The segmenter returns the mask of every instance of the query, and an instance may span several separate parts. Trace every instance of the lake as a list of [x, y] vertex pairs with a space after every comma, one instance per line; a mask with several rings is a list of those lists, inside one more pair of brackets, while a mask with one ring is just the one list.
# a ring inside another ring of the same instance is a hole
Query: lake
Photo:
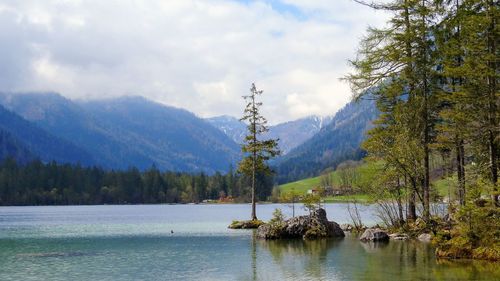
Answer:
[[[315, 241], [266, 241], [255, 239], [254, 230], [230, 230], [226, 227], [233, 219], [248, 219], [251, 205], [241, 204], [222, 205], [145, 205], [0, 207], [0, 280], [500, 280], [500, 270], [498, 264], [478, 261], [436, 261], [433, 248], [428, 244], [413, 241], [409, 242], [393, 241], [386, 244], [360, 243], [355, 236], [348, 235], [345, 239], [327, 239]], [[341, 223], [350, 222], [346, 204], [325, 204], [329, 219]], [[265, 204], [257, 206], [257, 214], [260, 219], [268, 220], [275, 208], [281, 208], [286, 215], [291, 216], [291, 209], [286, 205]], [[368, 206], [362, 209], [362, 216], [365, 222], [373, 225], [378, 219], [372, 215], [374, 207]], [[295, 212], [304, 213], [298, 204]]]

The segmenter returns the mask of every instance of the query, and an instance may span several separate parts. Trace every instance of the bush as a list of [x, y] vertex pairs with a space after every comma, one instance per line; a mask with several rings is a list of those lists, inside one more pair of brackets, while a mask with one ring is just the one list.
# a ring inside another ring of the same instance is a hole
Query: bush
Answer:
[[455, 258], [468, 258], [492, 260], [500, 260], [500, 212], [499, 208], [495, 207], [491, 201], [482, 202], [478, 204], [474, 201], [461, 208], [457, 213], [457, 224], [449, 233], [443, 232], [438, 232], [434, 242], [437, 246], [436, 253], [438, 257]]

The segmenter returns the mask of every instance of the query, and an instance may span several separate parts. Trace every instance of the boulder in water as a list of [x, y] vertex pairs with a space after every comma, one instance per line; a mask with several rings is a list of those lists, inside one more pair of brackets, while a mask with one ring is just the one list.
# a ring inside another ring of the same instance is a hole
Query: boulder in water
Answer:
[[432, 239], [432, 235], [428, 233], [423, 233], [419, 235], [417, 239], [422, 242], [431, 242]]
[[359, 239], [364, 242], [370, 241], [377, 242], [384, 242], [389, 240], [389, 238], [388, 234], [384, 231], [378, 228], [374, 228], [370, 229], [366, 229]]
[[389, 235], [390, 239], [395, 240], [408, 240], [409, 238], [410, 237], [406, 234], [402, 233], [394, 233]]

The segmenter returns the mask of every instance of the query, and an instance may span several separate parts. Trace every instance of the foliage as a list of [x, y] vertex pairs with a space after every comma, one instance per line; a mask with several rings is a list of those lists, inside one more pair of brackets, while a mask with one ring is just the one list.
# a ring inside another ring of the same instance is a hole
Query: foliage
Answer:
[[276, 224], [281, 225], [284, 223], [285, 219], [285, 217], [281, 210], [282, 209], [276, 208], [273, 212], [273, 216], [269, 222], [271, 224]]
[[[361, 42], [356, 58], [351, 61], [354, 71], [346, 76], [355, 94], [355, 99], [374, 98], [381, 113], [363, 146], [368, 151], [368, 161], [382, 162], [383, 166], [375, 180], [364, 186], [364, 190], [375, 197], [386, 223], [396, 227], [415, 220], [417, 215], [417, 203], [421, 203], [422, 217], [430, 224], [432, 211], [431, 201], [440, 195], [431, 184], [431, 177], [435, 177], [435, 170], [456, 171], [456, 184], [453, 191], [461, 206], [480, 195], [474, 185], [485, 185], [497, 204], [498, 184], [499, 144], [498, 110], [499, 98], [497, 84], [499, 79], [497, 46], [499, 37], [497, 23], [499, 12], [497, 2], [486, 0], [443, 1], [393, 0], [374, 2], [356, 1], [378, 10], [384, 10], [392, 14], [385, 28], [370, 28]], [[441, 166], [432, 166], [437, 162], [441, 162]], [[436, 161], [437, 156], [444, 160]]]
[[302, 201], [304, 209], [308, 211], [311, 214], [320, 207], [321, 199], [320, 195], [308, 193], [302, 197]]
[[234, 220], [228, 227], [228, 228], [233, 229], [256, 229], [260, 226], [264, 224], [264, 222], [260, 220], [252, 220], [240, 221]]
[[[59, 164], [52, 162], [46, 164], [40, 161], [34, 161], [27, 164], [18, 164], [13, 158], [8, 158], [0, 163], [0, 205], [36, 205], [101, 204], [177, 203], [200, 202], [206, 199], [215, 200], [228, 197], [233, 198], [238, 201], [248, 201], [249, 196], [248, 179], [231, 171], [224, 175], [219, 173], [209, 176], [203, 173], [191, 174], [172, 172], [162, 172], [154, 166], [143, 172], [133, 168], [123, 171], [109, 171], [96, 167], [83, 167], [79, 165]], [[260, 175], [256, 178], [260, 193], [256, 195], [265, 200], [270, 194], [273, 180], [270, 176]]]
[[493, 260], [500, 260], [500, 211], [497, 207], [490, 205], [493, 203], [488, 203], [484, 206], [477, 206], [483, 204], [478, 201], [474, 202], [470, 201], [460, 209], [456, 216], [457, 225], [453, 227], [449, 234], [443, 233], [437, 236], [434, 242], [438, 247], [437, 252], [438, 256], [452, 258], [469, 258]]
[[269, 167], [266, 163], [266, 161], [280, 154], [280, 152], [277, 148], [277, 140], [272, 139], [262, 140], [258, 137], [260, 136], [268, 131], [267, 120], [261, 115], [259, 110], [263, 103], [257, 101], [257, 98], [264, 92], [261, 90], [257, 90], [256, 86], [252, 83], [250, 94], [243, 97], [247, 103], [241, 121], [246, 121], [248, 134], [244, 137], [244, 143], [242, 146], [242, 151], [245, 155], [239, 164], [239, 171], [247, 176], [251, 178], [251, 190], [252, 194], [251, 198], [252, 204], [252, 212], [251, 214], [252, 220], [257, 220], [256, 213], [256, 175], [259, 173], [268, 174], [272, 173]]

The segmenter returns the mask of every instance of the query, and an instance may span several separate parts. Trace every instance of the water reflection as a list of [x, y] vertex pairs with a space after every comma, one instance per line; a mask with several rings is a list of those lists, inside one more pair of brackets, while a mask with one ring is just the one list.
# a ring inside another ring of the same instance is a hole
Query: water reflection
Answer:
[[282, 275], [288, 279], [300, 279], [306, 276], [309, 278], [321, 278], [327, 275], [327, 270], [328, 252], [340, 244], [342, 240], [336, 239], [304, 240], [297, 239], [292, 240], [269, 240], [271, 241], [261, 240], [257, 241], [259, 246], [270, 254], [275, 265], [279, 267]]
[[279, 279], [284, 278], [288, 280], [320, 279], [333, 280], [500, 280], [500, 270], [496, 263], [475, 261], [437, 261], [434, 254], [434, 248], [429, 244], [413, 241], [392, 241], [385, 243], [363, 243], [357, 240], [357, 237], [349, 236], [343, 239], [325, 239], [309, 241], [303, 240], [282, 240], [272, 241], [256, 240], [258, 247], [262, 252], [258, 258], [265, 259], [268, 254], [273, 263], [260, 263], [259, 274], [254, 274], [255, 279], [262, 279], [262, 271], [274, 271], [273, 277]]
[[[496, 263], [466, 261], [462, 262], [436, 261], [432, 245], [411, 241], [391, 241], [387, 244], [363, 244], [354, 236], [349, 235], [339, 240], [330, 239], [311, 241], [294, 240], [270, 241], [257, 240], [251, 231], [233, 231], [226, 228], [231, 219], [244, 217], [248, 213], [249, 205], [137, 206], [122, 206], [10, 207], [0, 208], [0, 217], [8, 218], [0, 222], [0, 280], [67, 280], [70, 275], [72, 280], [293, 280], [500, 280], [500, 266]], [[329, 214], [334, 214], [335, 219], [349, 216], [342, 213], [343, 206], [327, 205]], [[261, 205], [260, 210], [264, 219], [269, 219], [276, 205]], [[169, 232], [174, 228], [175, 234]]]

